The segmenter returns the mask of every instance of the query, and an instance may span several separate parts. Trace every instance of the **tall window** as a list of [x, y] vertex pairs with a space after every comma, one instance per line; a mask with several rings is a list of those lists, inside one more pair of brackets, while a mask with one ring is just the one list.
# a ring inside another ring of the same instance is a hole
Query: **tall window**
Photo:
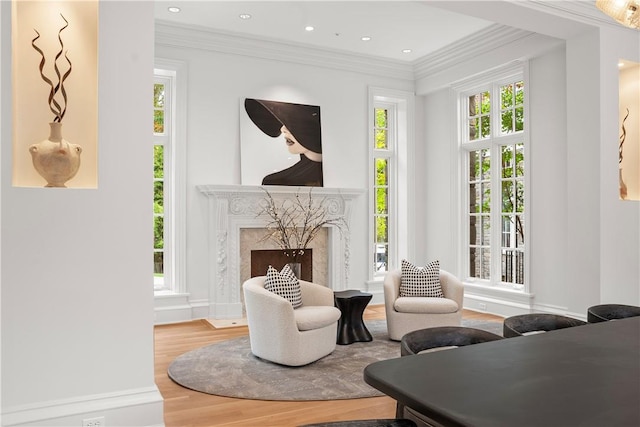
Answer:
[[171, 72], [156, 70], [154, 84], [154, 134], [153, 167], [154, 179], [153, 185], [154, 203], [153, 209], [154, 225], [154, 243], [153, 252], [154, 274], [154, 290], [169, 290], [173, 289], [172, 276], [172, 232], [173, 228], [172, 177], [173, 110], [173, 90], [174, 78]]
[[462, 154], [468, 169], [465, 195], [468, 207], [465, 217], [465, 226], [468, 238], [466, 260], [470, 280], [524, 290], [525, 246], [525, 142], [526, 138], [524, 114], [524, 80], [519, 75], [462, 94], [460, 102], [462, 106]]
[[393, 181], [395, 165], [395, 149], [396, 145], [395, 136], [395, 106], [391, 104], [376, 103], [374, 107], [373, 152], [373, 218], [373, 226], [374, 244], [372, 250], [372, 261], [374, 275], [382, 274], [388, 271], [390, 258], [390, 221], [391, 203], [393, 199]]

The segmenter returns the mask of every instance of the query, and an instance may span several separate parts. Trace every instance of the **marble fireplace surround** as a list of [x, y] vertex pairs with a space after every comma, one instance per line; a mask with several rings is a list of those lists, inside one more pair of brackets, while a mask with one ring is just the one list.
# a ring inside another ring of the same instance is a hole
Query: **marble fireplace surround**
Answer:
[[[264, 186], [218, 185], [198, 185], [197, 190], [208, 198], [208, 241], [209, 279], [209, 319], [235, 319], [243, 317], [243, 307], [241, 293], [241, 268], [240, 237], [242, 229], [264, 228], [266, 219], [257, 217], [259, 206], [266, 196], [265, 189], [277, 200], [293, 197], [297, 193], [306, 198], [310, 187]], [[350, 267], [350, 243], [351, 211], [354, 200], [364, 194], [364, 190], [359, 189], [314, 187], [310, 190], [313, 198], [324, 199], [324, 204], [331, 215], [343, 217], [348, 226], [342, 233], [335, 227], [327, 227], [327, 285], [334, 290], [343, 290], [348, 288]]]

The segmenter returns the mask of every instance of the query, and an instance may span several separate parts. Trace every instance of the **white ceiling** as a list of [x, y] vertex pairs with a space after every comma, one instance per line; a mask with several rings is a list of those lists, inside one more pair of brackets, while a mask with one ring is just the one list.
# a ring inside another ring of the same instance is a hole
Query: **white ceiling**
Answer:
[[[492, 24], [493, 22], [464, 15], [416, 1], [213, 1], [174, 0], [170, 1], [155, 1], [155, 16], [157, 20], [209, 28], [226, 33], [244, 34], [262, 39], [343, 51], [360, 55], [379, 57], [397, 61], [412, 62]], [[168, 6], [181, 7], [181, 13], [169, 13]], [[316, 29], [309, 33], [303, 28], [310, 24]], [[251, 19], [240, 19], [239, 14], [251, 14]], [[372, 37], [370, 41], [361, 41], [362, 36]], [[411, 49], [412, 53], [403, 53], [402, 49]]]

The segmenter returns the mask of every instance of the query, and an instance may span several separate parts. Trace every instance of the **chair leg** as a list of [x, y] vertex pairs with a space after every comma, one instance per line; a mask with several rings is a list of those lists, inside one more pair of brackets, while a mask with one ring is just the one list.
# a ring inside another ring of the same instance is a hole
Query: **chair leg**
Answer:
[[404, 411], [405, 405], [404, 405], [399, 402], [397, 402], [396, 409], [396, 418], [404, 418]]

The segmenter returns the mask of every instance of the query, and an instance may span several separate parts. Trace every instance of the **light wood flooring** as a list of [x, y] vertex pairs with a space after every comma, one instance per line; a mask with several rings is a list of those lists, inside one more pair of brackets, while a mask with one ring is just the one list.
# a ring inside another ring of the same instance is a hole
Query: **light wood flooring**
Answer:
[[[177, 385], [167, 375], [168, 365], [178, 356], [195, 348], [249, 334], [246, 326], [216, 329], [207, 320], [197, 320], [183, 323], [155, 326], [155, 381], [164, 399], [164, 418], [166, 427], [215, 426], [273, 426], [284, 427], [329, 421], [378, 418], [393, 418], [395, 414], [395, 401], [388, 397], [379, 397], [333, 401], [292, 402], [248, 400], [216, 396], [190, 390]], [[385, 319], [384, 305], [373, 305], [366, 308], [364, 315], [364, 319]], [[464, 317], [469, 319], [488, 320], [503, 320], [497, 316], [465, 310]]]

